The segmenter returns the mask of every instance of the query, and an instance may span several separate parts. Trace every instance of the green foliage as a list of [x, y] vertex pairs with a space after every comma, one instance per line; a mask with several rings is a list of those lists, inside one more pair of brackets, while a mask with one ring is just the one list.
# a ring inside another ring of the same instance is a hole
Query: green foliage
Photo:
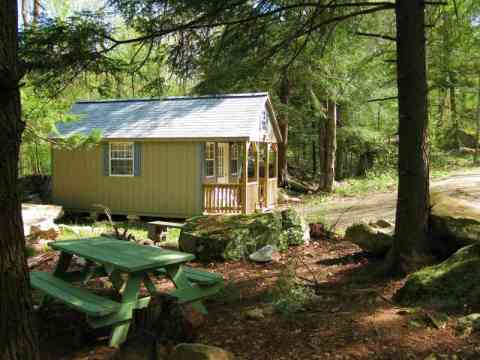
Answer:
[[296, 275], [296, 267], [293, 261], [285, 265], [276, 282], [275, 285], [270, 294], [271, 301], [276, 310], [282, 314], [288, 316], [294, 315], [294, 314], [305, 310], [305, 306], [312, 300], [315, 294], [313, 290], [300, 283]]
[[27, 258], [32, 257], [36, 255], [36, 252], [34, 248], [29, 246], [26, 246], [25, 250], [25, 254]]

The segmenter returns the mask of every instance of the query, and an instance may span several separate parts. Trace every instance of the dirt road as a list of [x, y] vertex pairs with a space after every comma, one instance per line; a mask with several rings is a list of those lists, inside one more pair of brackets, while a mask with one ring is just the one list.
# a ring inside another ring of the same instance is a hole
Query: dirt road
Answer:
[[[373, 221], [379, 219], [384, 219], [393, 221], [395, 216], [396, 196], [396, 190], [389, 193], [377, 193], [345, 198], [335, 198], [317, 206], [303, 208], [304, 213], [307, 218], [316, 218], [320, 217], [326, 221], [329, 225], [336, 224], [336, 230], [342, 230], [354, 223], [361, 221]], [[476, 168], [469, 170], [453, 174], [447, 177], [438, 179], [431, 182], [431, 189], [435, 191], [439, 191], [443, 193], [459, 192], [465, 197], [480, 201], [480, 168]]]

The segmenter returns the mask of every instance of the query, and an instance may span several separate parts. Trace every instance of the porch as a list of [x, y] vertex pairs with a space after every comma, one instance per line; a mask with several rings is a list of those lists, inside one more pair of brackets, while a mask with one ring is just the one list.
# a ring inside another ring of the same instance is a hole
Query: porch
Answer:
[[222, 213], [231, 214], [247, 214], [259, 209], [274, 208], [277, 203], [277, 187], [278, 165], [277, 147], [276, 143], [262, 142], [206, 142], [204, 150], [203, 197], [203, 211], [207, 214], [218, 214]]

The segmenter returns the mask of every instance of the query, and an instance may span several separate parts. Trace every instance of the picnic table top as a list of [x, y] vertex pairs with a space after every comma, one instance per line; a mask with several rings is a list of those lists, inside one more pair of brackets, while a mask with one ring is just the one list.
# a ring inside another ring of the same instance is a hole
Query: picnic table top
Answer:
[[109, 238], [100, 237], [90, 238], [72, 240], [67, 240], [50, 243], [50, 245], [53, 249], [58, 250], [106, 265], [110, 265], [119, 270], [131, 273], [140, 271], [151, 270], [170, 265], [184, 263], [195, 259], [194, 255], [177, 251], [163, 249], [155, 247], [140, 245], [132, 242]]
[[170, 227], [175, 228], [182, 228], [184, 227], [184, 223], [173, 222], [161, 221], [152, 221], [147, 223], [153, 225]]

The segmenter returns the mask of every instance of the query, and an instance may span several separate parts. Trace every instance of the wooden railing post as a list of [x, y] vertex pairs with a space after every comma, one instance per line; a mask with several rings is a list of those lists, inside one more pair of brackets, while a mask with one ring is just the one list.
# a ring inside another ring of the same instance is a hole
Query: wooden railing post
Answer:
[[269, 158], [269, 144], [267, 143], [265, 143], [266, 147], [265, 162], [265, 190], [264, 197], [265, 207], [268, 207], [269, 205]]
[[245, 142], [243, 145], [243, 154], [242, 159], [243, 163], [242, 180], [241, 185], [242, 183], [242, 190], [241, 188], [242, 196], [242, 213], [245, 214], [247, 213], [247, 197], [248, 175], [248, 147], [249, 143]]
[[255, 162], [255, 166], [257, 189], [257, 203], [253, 205], [256, 209], [260, 201], [260, 193], [261, 189], [260, 176], [260, 142], [257, 142], [255, 147], [256, 153]]

